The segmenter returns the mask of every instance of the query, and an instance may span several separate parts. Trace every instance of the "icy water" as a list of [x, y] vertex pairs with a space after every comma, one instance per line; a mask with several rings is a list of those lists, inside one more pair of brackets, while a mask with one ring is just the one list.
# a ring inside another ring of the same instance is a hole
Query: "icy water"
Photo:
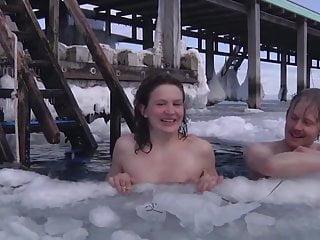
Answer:
[[[31, 168], [37, 172], [45, 174], [59, 179], [76, 181], [85, 179], [89, 180], [103, 180], [105, 177], [111, 164], [111, 157], [109, 151], [109, 139], [105, 139], [103, 142], [99, 142], [97, 151], [91, 156], [77, 152], [72, 152], [68, 144], [53, 145], [45, 144], [31, 144], [31, 156], [32, 164]], [[259, 121], [263, 118], [272, 119], [276, 119], [283, 116], [288, 104], [274, 100], [268, 100], [263, 102], [262, 108], [263, 112], [259, 113], [245, 111], [246, 105], [240, 102], [225, 102], [208, 107], [204, 110], [196, 110], [192, 109], [187, 112], [189, 118], [192, 123], [208, 122], [223, 117], [234, 116], [238, 116], [249, 121]], [[194, 130], [195, 134], [199, 135], [209, 141], [215, 151], [216, 159], [216, 166], [220, 174], [230, 178], [237, 176], [248, 176], [248, 172], [243, 159], [243, 147], [246, 143], [246, 139], [239, 138], [233, 139], [222, 139], [218, 137], [203, 135], [204, 125], [200, 124], [198, 129]], [[229, 130], [221, 128], [221, 134]], [[232, 135], [232, 131], [229, 133]]]
[[[319, 175], [293, 179], [262, 179], [254, 181], [242, 176], [248, 175], [242, 156], [243, 146], [249, 142], [274, 140], [283, 137], [284, 118], [287, 104], [267, 100], [263, 105], [263, 112], [254, 112], [246, 110], [244, 104], [227, 102], [201, 110], [189, 110], [190, 122], [190, 132], [202, 136], [210, 141], [215, 151], [218, 171], [225, 176], [225, 180], [211, 191], [201, 194], [197, 193], [194, 185], [175, 184], [171, 185], [153, 185], [147, 184], [135, 185], [132, 193], [126, 194], [117, 193], [104, 179], [110, 165], [109, 145], [107, 135], [96, 135], [104, 131], [102, 125], [92, 131], [100, 140], [98, 149], [93, 156], [71, 151], [67, 143], [55, 146], [40, 144], [42, 140], [33, 138], [38, 144], [32, 144], [32, 170], [51, 176], [40, 175], [29, 171], [6, 169], [0, 170], [0, 239], [35, 240], [71, 239], [84, 240], [147, 240], [201, 240], [224, 239], [229, 240], [294, 239], [318, 240], [320, 231], [320, 200]], [[57, 179], [73, 180], [63, 181]]]

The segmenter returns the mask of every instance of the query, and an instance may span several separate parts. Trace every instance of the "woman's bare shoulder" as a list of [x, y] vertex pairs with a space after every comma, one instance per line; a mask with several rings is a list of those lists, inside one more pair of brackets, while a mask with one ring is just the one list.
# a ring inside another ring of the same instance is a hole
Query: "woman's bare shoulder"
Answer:
[[207, 140], [196, 136], [192, 134], [189, 134], [187, 140], [189, 145], [194, 147], [200, 150], [201, 151], [208, 150], [212, 150], [212, 146], [211, 145]]
[[130, 147], [135, 145], [134, 135], [132, 134], [125, 134], [123, 135], [119, 138], [117, 139], [116, 143], [116, 147], [121, 149], [122, 150], [129, 149]]

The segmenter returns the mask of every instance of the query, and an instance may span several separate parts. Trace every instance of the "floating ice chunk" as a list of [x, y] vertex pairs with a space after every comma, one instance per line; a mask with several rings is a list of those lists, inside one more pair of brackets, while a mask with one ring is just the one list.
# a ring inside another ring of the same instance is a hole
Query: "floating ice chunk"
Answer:
[[128, 231], [121, 230], [114, 232], [111, 236], [111, 240], [146, 240], [148, 239], [143, 239], [138, 235], [134, 232], [132, 231]]
[[47, 222], [44, 224], [45, 232], [50, 235], [57, 235], [66, 233], [68, 231], [82, 227], [83, 223], [82, 221], [71, 218], [65, 217], [48, 217]]
[[259, 113], [264, 112], [264, 111], [260, 109], [246, 108], [244, 110], [245, 113]]
[[11, 222], [8, 224], [9, 230], [9, 231], [13, 233], [17, 236], [20, 237], [25, 240], [38, 240], [40, 239], [37, 233], [36, 233], [25, 226], [19, 222]]
[[229, 204], [225, 206], [220, 207], [218, 212], [214, 219], [215, 219], [214, 225], [217, 226], [221, 226], [225, 224], [226, 223], [231, 222], [235, 220], [240, 218], [243, 215], [261, 206], [261, 204], [257, 202], [254, 202], [250, 203], [243, 203]]
[[97, 227], [117, 228], [118, 228], [121, 226], [120, 217], [111, 209], [107, 206], [99, 206], [96, 208], [91, 210], [89, 214], [89, 221], [94, 225]]
[[42, 236], [41, 240], [62, 240], [62, 238], [58, 237], [54, 237], [47, 235], [43, 236]]
[[79, 229], [74, 229], [65, 233], [64, 235], [63, 233], [63, 240], [83, 240], [87, 239], [87, 238], [89, 234], [87, 230], [83, 228], [77, 228]]
[[247, 229], [249, 233], [255, 236], [263, 235], [266, 234], [269, 229], [267, 228], [274, 225], [275, 225], [275, 218], [265, 215], [253, 212], [246, 215], [244, 219], [247, 225]]
[[153, 202], [157, 203], [160, 208], [176, 216], [180, 221], [180, 226], [191, 229], [195, 234], [205, 235], [211, 232], [214, 226], [220, 226], [233, 221], [239, 218], [243, 215], [255, 209], [261, 205], [255, 202], [248, 204], [243, 203], [231, 204], [224, 206], [219, 206], [222, 202], [217, 199], [218, 197], [215, 193], [199, 194], [187, 194], [163, 192], [159, 192], [154, 197]]
[[38, 208], [43, 209], [47, 207], [62, 207], [65, 205], [84, 200], [101, 196], [112, 196], [116, 194], [116, 190], [109, 185], [108, 183], [104, 182], [95, 183], [93, 182], [74, 182], [60, 181], [56, 179], [50, 179], [49, 177], [39, 176], [32, 181], [25, 189], [21, 198], [22, 205], [32, 208]]
[[3, 169], [1, 170], [0, 179], [0, 184], [6, 186], [15, 187], [23, 185], [31, 181], [35, 178], [41, 176], [36, 173], [35, 173], [28, 171], [19, 170], [13, 169]]
[[166, 218], [166, 212], [160, 208], [159, 207], [157, 203], [153, 202], [148, 202], [143, 205], [137, 206], [136, 209], [137, 215], [143, 219], [147, 221], [156, 222], [164, 222]]

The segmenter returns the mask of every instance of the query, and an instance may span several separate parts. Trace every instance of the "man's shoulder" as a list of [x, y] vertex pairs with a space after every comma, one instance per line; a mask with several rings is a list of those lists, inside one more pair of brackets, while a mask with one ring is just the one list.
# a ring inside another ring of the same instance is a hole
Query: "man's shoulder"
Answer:
[[252, 143], [247, 145], [244, 150], [246, 156], [247, 155], [265, 155], [274, 154], [276, 151], [276, 147], [277, 149], [278, 142], [260, 142], [256, 143]]
[[318, 143], [314, 143], [315, 148], [314, 149], [318, 151], [320, 151], [320, 144]]

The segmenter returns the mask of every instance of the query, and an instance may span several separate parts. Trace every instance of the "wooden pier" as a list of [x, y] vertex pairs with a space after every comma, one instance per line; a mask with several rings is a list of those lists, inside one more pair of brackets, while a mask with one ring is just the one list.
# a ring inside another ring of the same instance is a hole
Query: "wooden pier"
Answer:
[[[260, 70], [261, 62], [277, 63], [281, 66], [280, 83], [281, 100], [286, 100], [287, 86], [287, 65], [297, 65], [297, 86], [298, 92], [310, 85], [310, 68], [320, 68], [320, 49], [318, 45], [320, 38], [320, 15], [286, 0], [173, 0], [161, 0], [161, 7], [158, 0], [63, 0], [0, 0], [0, 42], [7, 58], [0, 61], [0, 65], [17, 67], [17, 89], [0, 89], [0, 98], [11, 98], [13, 92], [18, 100], [18, 121], [13, 123], [4, 122], [1, 118], [0, 131], [0, 161], [14, 162], [14, 155], [11, 151], [5, 135], [14, 132], [16, 123], [19, 134], [19, 153], [21, 165], [30, 166], [29, 152], [31, 132], [43, 132], [48, 142], [54, 144], [59, 142], [62, 131], [73, 147], [94, 151], [97, 145], [88, 127], [91, 117], [83, 115], [70, 89], [67, 80], [77, 79], [102, 81], [106, 83], [111, 93], [110, 115], [102, 114], [103, 118], [111, 123], [111, 152], [116, 140], [120, 135], [120, 124], [121, 118], [125, 119], [130, 129], [134, 129], [132, 107], [121, 86], [119, 81], [139, 81], [156, 71], [170, 72], [183, 82], [193, 84], [197, 82], [197, 69], [183, 69], [180, 57], [180, 38], [184, 36], [196, 39], [198, 52], [206, 54], [206, 75], [210, 80], [214, 73], [214, 55], [228, 56], [221, 72], [222, 77], [230, 69], [238, 70], [244, 60], [248, 60], [248, 107], [261, 108], [261, 81]], [[112, 47], [119, 42], [138, 44], [145, 49], [154, 47], [154, 37], [157, 21], [161, 21], [163, 32], [163, 64], [161, 68], [155, 64], [145, 67], [115, 64], [105, 55], [100, 43], [106, 43]], [[59, 58], [59, 42], [69, 45], [86, 44], [94, 62], [79, 62]], [[115, 23], [131, 27], [131, 37], [125, 37], [113, 32]], [[54, 120], [44, 102], [44, 98], [54, 99], [53, 104], [59, 118]], [[24, 49], [18, 48], [16, 57], [14, 53], [15, 35]], [[34, 78], [40, 78], [46, 89], [39, 91]], [[45, 19], [45, 28], [42, 32], [38, 19]], [[30, 110], [34, 111], [37, 121], [30, 121]], [[229, 44], [229, 51], [222, 50], [220, 44]], [[7, 24], [8, 19], [16, 25], [16, 30]], [[90, 4], [91, 9], [83, 9], [84, 4]]]

